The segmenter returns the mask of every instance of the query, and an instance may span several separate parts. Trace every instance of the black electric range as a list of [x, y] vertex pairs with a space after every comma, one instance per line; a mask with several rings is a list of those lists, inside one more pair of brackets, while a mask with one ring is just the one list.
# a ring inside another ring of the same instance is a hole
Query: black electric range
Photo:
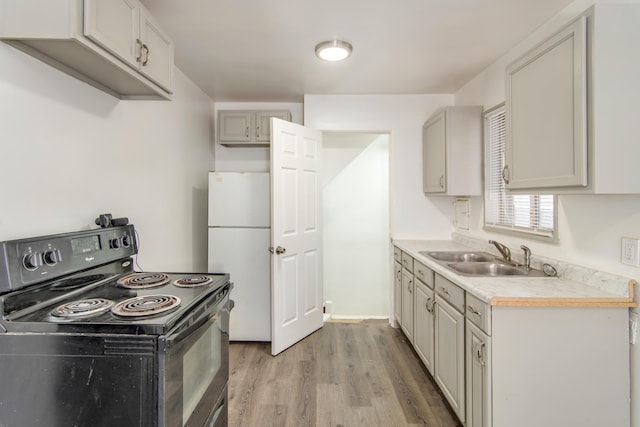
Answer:
[[233, 304], [229, 298], [232, 287], [227, 273], [174, 273], [133, 271], [133, 257], [139, 251], [133, 225], [127, 225], [1, 242], [0, 247], [0, 372], [4, 385], [0, 389], [0, 425], [42, 426], [99, 425], [142, 426], [184, 426], [225, 425], [227, 417], [228, 341], [228, 316]]

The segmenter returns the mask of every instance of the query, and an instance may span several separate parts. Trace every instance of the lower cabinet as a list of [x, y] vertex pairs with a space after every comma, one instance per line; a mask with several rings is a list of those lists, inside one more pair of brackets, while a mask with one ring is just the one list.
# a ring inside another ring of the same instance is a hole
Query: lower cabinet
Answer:
[[413, 335], [414, 327], [413, 329], [414, 317], [413, 309], [414, 303], [414, 278], [412, 273], [405, 269], [402, 269], [402, 314], [401, 327], [409, 340], [409, 341], [413, 343]]
[[443, 298], [436, 294], [435, 319], [435, 369], [434, 378], [459, 419], [464, 423], [465, 417], [465, 347], [465, 317]]
[[402, 268], [400, 262], [394, 262], [394, 314], [395, 320], [399, 323], [401, 323], [402, 309]]
[[628, 427], [630, 423], [629, 314], [628, 307], [579, 307], [511, 306], [493, 305], [467, 292], [455, 283], [434, 272], [409, 254], [397, 250], [395, 263], [394, 314], [401, 324], [402, 329], [464, 427], [564, 427], [569, 426], [592, 427]]
[[466, 427], [489, 427], [492, 425], [491, 416], [491, 338], [471, 322], [467, 319], [466, 324]]
[[414, 314], [415, 318], [414, 327], [414, 347], [425, 366], [432, 375], [434, 374], [434, 347], [435, 319], [434, 314], [435, 300], [434, 291], [432, 290], [419, 280], [415, 279], [415, 294]]

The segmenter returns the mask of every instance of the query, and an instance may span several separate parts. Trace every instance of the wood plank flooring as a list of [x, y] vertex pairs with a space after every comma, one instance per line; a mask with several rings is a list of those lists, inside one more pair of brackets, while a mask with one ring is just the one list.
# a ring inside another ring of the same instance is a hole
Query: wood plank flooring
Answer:
[[425, 426], [438, 427], [461, 426], [402, 332], [389, 326], [388, 320], [369, 320], [358, 323], [329, 322], [321, 329], [274, 358], [270, 353], [270, 343], [230, 343], [229, 426], [247, 427], [290, 426], [341, 426], [345, 427], [358, 426]]

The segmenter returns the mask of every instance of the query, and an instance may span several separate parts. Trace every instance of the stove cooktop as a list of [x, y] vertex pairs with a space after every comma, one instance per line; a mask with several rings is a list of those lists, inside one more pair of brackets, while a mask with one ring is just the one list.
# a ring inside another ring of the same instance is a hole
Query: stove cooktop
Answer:
[[[25, 289], [0, 297], [3, 314], [0, 325], [10, 332], [77, 332], [106, 333], [146, 333], [161, 334], [167, 331], [198, 303], [219, 291], [229, 283], [229, 274], [197, 273], [142, 273], [126, 272], [118, 275], [108, 271], [110, 266], [105, 266], [90, 274], [74, 276], [46, 286]], [[133, 277], [144, 283], [142, 287], [134, 288], [125, 287], [127, 280]], [[165, 310], [155, 314], [148, 312], [155, 306], [160, 306]], [[160, 278], [160, 283], [149, 286], [151, 277]], [[135, 312], [120, 312], [122, 306], [127, 306]]]

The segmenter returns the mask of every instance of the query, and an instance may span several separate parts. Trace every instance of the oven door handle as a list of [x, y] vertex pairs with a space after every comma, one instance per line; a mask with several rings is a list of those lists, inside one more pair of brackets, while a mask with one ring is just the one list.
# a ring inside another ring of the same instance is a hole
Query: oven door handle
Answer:
[[217, 322], [218, 320], [217, 312], [212, 314], [213, 315], [199, 319], [192, 324], [185, 328], [179, 328], [179, 330], [172, 334], [171, 334], [164, 339], [164, 348], [168, 349], [183, 341], [185, 339], [189, 337], [200, 329], [204, 327], [209, 327], [208, 323], [213, 324]]
[[[209, 306], [206, 311], [196, 318], [188, 318], [184, 320], [179, 324], [167, 335], [160, 338], [160, 342], [164, 349], [168, 349], [189, 337], [203, 327], [208, 327], [208, 323], [216, 323], [219, 319], [219, 314], [229, 309], [227, 308], [229, 304], [229, 298], [228, 291], [224, 291], [227, 293], [220, 300], [216, 302], [214, 306]], [[209, 302], [218, 296], [213, 295], [201, 303], [206, 306]]]

